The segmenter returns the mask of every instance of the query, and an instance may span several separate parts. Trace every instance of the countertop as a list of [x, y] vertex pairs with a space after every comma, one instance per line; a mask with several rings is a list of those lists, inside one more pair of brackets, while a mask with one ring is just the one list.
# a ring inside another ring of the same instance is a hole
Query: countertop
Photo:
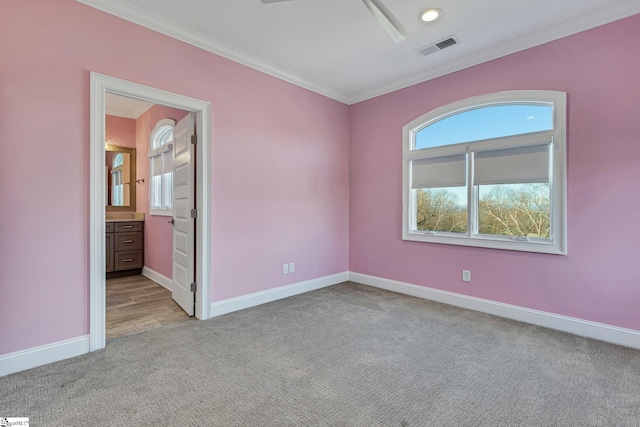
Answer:
[[144, 213], [130, 212], [106, 212], [106, 222], [123, 222], [140, 221], [144, 221]]

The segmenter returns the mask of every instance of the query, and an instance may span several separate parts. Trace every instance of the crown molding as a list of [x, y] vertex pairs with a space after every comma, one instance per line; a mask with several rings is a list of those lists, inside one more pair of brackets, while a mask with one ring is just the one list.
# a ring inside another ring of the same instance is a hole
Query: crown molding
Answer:
[[128, 110], [117, 108], [110, 106], [106, 106], [105, 109], [105, 114], [111, 116], [120, 117], [130, 119], [134, 119], [134, 120], [138, 117], [134, 117], [133, 113], [129, 110]]
[[286, 70], [241, 50], [228, 45], [189, 28], [133, 5], [117, 0], [75, 0], [78, 2], [118, 17], [207, 51], [261, 72], [272, 76], [319, 94], [343, 103], [348, 103], [348, 98], [343, 94], [337, 91], [317, 85], [301, 76]]
[[132, 111], [133, 117], [134, 115], [136, 120], [138, 118], [152, 107], [153, 107], [153, 103], [152, 105], [148, 106], [141, 105], [134, 109]]
[[75, 0], [78, 2], [121, 18], [197, 47], [243, 65], [348, 105], [357, 103], [477, 65], [593, 28], [640, 13], [640, 2], [629, 2], [602, 10], [597, 14], [585, 14], [527, 35], [428, 69], [385, 85], [380, 86], [373, 90], [349, 94], [319, 85], [303, 77], [198, 32], [120, 0]]
[[130, 119], [136, 120], [143, 114], [153, 106], [153, 103], [149, 106], [142, 106], [132, 109], [127, 109], [119, 108], [107, 105], [105, 108], [106, 115], [115, 116]]

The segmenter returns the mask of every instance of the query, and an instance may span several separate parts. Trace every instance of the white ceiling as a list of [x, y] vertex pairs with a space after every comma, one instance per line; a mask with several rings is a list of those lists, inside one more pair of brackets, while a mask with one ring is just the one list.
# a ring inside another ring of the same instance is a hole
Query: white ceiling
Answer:
[[[296, 0], [265, 4], [254, 0], [76, 0], [121, 17], [348, 104], [364, 100], [619, 19], [640, 13], [640, 0], [382, 0], [410, 33], [407, 39], [395, 45], [361, 0]], [[418, 55], [416, 50], [452, 35], [458, 39], [459, 44], [425, 57]], [[430, 7], [437, 7], [443, 11], [442, 19], [430, 24], [418, 21], [418, 12]]]
[[111, 93], [106, 93], [105, 106], [105, 111], [106, 115], [122, 117], [132, 119], [136, 119], [155, 104], [129, 97], [122, 96]]

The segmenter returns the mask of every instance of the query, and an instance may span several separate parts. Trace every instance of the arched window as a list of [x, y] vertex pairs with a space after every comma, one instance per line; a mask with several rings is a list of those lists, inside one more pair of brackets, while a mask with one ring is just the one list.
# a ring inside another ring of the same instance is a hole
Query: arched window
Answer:
[[119, 166], [123, 166], [124, 162], [124, 157], [122, 153], [115, 153], [113, 159], [113, 168], [115, 168]]
[[565, 163], [565, 149], [566, 93], [551, 91], [510, 91], [474, 97], [436, 109], [416, 119], [403, 128], [403, 239], [428, 242], [561, 254], [566, 254]]
[[150, 150], [148, 156], [150, 161], [149, 168], [149, 191], [150, 215], [162, 215], [173, 216], [173, 129], [175, 125], [175, 121], [170, 119], [163, 119], [156, 124], [150, 135]]

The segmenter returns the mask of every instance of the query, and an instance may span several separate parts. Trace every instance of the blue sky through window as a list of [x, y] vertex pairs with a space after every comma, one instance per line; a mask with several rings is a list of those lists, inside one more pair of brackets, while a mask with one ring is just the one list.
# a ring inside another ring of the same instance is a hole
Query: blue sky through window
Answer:
[[496, 105], [467, 111], [447, 117], [430, 125], [416, 133], [416, 149], [427, 148], [500, 137], [517, 135], [553, 129], [553, 108], [549, 105], [513, 104], [507, 105]]

